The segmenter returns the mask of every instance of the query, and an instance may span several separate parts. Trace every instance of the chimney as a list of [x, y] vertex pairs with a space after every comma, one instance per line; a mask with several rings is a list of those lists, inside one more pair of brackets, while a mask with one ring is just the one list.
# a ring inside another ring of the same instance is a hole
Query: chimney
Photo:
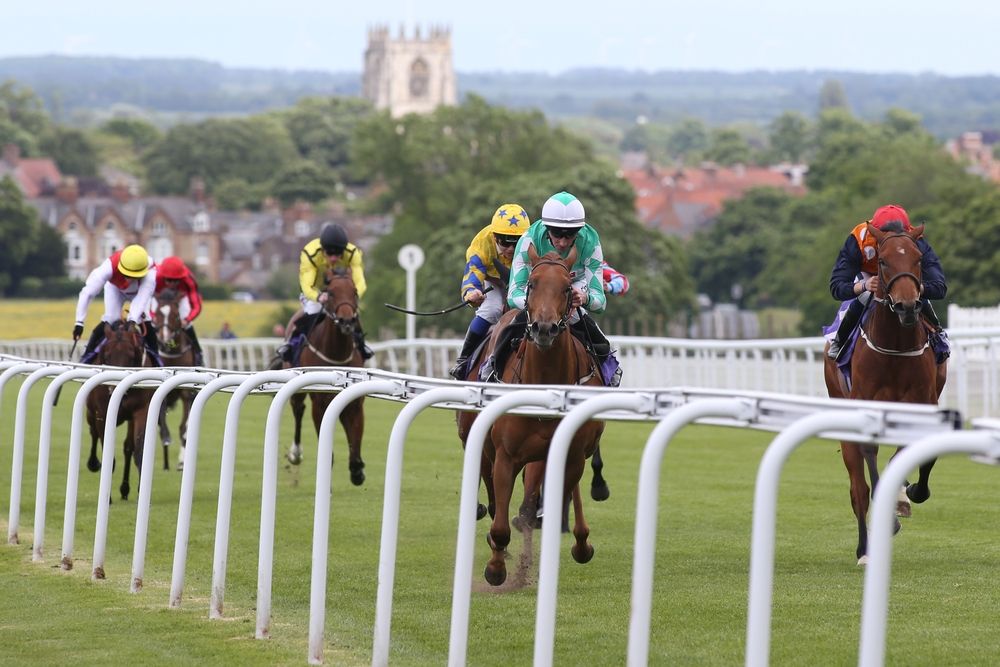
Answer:
[[200, 177], [192, 177], [190, 184], [190, 197], [196, 202], [200, 204], [204, 204], [206, 199], [205, 194], [205, 185], [204, 180]]
[[126, 181], [119, 179], [112, 183], [111, 188], [111, 197], [120, 204], [124, 204], [130, 201], [131, 197], [131, 193], [128, 185]]
[[21, 153], [20, 152], [20, 147], [16, 144], [12, 143], [4, 144], [2, 155], [4, 163], [5, 162], [12, 167], [17, 167], [19, 163]]
[[79, 197], [79, 190], [78, 183], [75, 177], [69, 176], [63, 178], [56, 188], [56, 197], [59, 202], [69, 205], [75, 205]]

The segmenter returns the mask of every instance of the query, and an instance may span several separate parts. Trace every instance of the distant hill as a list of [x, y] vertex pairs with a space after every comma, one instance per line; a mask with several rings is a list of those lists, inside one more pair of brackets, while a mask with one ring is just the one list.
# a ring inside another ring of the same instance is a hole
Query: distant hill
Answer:
[[[689, 115], [715, 125], [743, 122], [764, 124], [788, 109], [815, 116], [819, 88], [828, 79], [841, 81], [854, 113], [866, 120], [880, 119], [888, 108], [899, 107], [918, 114], [931, 132], [943, 139], [971, 129], [987, 131], [1000, 129], [1000, 76], [949, 77], [933, 74], [865, 74], [853, 72], [796, 70], [731, 73], [707, 71], [667, 71], [649, 72], [607, 69], [577, 69], [554, 75], [539, 73], [473, 72], [457, 73], [459, 94], [477, 93], [495, 105], [538, 108], [551, 117], [589, 116], [629, 125], [639, 114], [654, 120], [671, 121]], [[39, 56], [0, 59], [0, 80], [13, 79], [34, 89], [56, 118], [69, 123], [125, 105], [161, 115], [188, 117], [257, 113], [267, 109], [287, 107], [308, 95], [360, 95], [361, 72], [300, 71], [228, 68], [203, 60]]]

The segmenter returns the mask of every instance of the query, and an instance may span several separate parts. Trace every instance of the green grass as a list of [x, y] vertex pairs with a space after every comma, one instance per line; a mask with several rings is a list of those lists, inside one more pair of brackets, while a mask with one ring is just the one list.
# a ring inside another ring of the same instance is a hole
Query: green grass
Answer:
[[[104, 664], [305, 664], [307, 649], [315, 439], [308, 428], [303, 466], [279, 468], [271, 640], [254, 641], [262, 437], [269, 398], [249, 397], [241, 420], [223, 622], [207, 619], [225, 396], [208, 402], [203, 429], [183, 609], [167, 610], [180, 473], [157, 469], [154, 477], [152, 518], [143, 592], [128, 593], [137, 491], [127, 503], [115, 497], [111, 510], [105, 582], [89, 581], [98, 477], [82, 468], [73, 572], [59, 570], [71, 388], [64, 391], [55, 415], [44, 563], [30, 563], [40, 387], [35, 387], [29, 420], [19, 546], [0, 549], [0, 629], [4, 638], [4, 662]], [[731, 665], [743, 663], [753, 483], [760, 457], [774, 435], [714, 427], [689, 427], [668, 447], [662, 475], [650, 664]], [[916, 510], [895, 539], [887, 665], [994, 664], [1000, 644], [995, 625], [1000, 602], [995, 563], [1000, 562], [1000, 511], [994, 501], [998, 471], [955, 456], [939, 462], [932, 479], [933, 499]], [[776, 665], [839, 665], [856, 663], [863, 571], [855, 565], [855, 527], [837, 442], [810, 441], [790, 458], [783, 477], [779, 502], [771, 662]], [[412, 426], [405, 456], [390, 660], [393, 665], [443, 664], [447, 656], [461, 455], [451, 413], [437, 410], [424, 413]], [[611, 423], [602, 444], [612, 496], [607, 503], [586, 502], [595, 556], [591, 564], [578, 565], [569, 557], [570, 536], [562, 541], [555, 664], [624, 664], [627, 644], [636, 486], [640, 453], [652, 424]], [[368, 399], [365, 446], [368, 480], [362, 488], [349, 485], [343, 436], [337, 432], [330, 538], [325, 656], [327, 665], [359, 665], [371, 662], [386, 442], [400, 405]], [[533, 582], [519, 590], [494, 592], [483, 581], [486, 523], [478, 523], [468, 657], [469, 665], [527, 664], [532, 657], [540, 534], [535, 533]], [[17, 380], [6, 388], [0, 408], [0, 499], [7, 500]], [[512, 568], [525, 542], [515, 533], [509, 564]], [[289, 413], [282, 426], [284, 448], [292, 431]]]

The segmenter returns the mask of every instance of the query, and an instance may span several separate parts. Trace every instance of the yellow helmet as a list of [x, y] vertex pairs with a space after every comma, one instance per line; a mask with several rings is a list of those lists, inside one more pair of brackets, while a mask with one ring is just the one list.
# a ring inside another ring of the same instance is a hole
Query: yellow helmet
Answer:
[[531, 223], [528, 215], [520, 205], [516, 204], [504, 204], [497, 209], [492, 218], [490, 228], [493, 233], [505, 236], [521, 236], [526, 232]]
[[135, 278], [140, 278], [146, 275], [148, 271], [149, 258], [146, 250], [140, 245], [133, 244], [124, 248], [120, 254], [117, 268], [119, 272], [127, 276]]

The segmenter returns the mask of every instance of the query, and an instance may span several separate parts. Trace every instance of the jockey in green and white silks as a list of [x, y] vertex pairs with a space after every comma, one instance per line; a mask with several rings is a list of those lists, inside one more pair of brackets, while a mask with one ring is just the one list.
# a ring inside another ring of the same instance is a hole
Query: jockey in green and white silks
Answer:
[[521, 238], [515, 248], [507, 297], [508, 305], [522, 310], [526, 309], [527, 287], [531, 268], [527, 249], [533, 245], [538, 256], [555, 250], [561, 257], [567, 257], [575, 246], [578, 255], [572, 269], [575, 277], [572, 283], [571, 313], [568, 321], [571, 333], [580, 340], [595, 357], [603, 379], [608, 386], [619, 386], [621, 379], [621, 370], [608, 340], [589, 313], [602, 313], [607, 305], [602, 271], [603, 254], [598, 233], [594, 227], [586, 223], [584, 206], [575, 196], [567, 192], [559, 192], [548, 199], [543, 206], [541, 219], [535, 222]]
[[[555, 247], [549, 237], [548, 229], [544, 220], [539, 220], [531, 225], [516, 247], [511, 270], [511, 279], [508, 294], [508, 303], [512, 308], [525, 309], [525, 304], [528, 278], [531, 268], [528, 258], [528, 246], [534, 246], [539, 256], [555, 250], [563, 257], [569, 254], [571, 248], [575, 246], [577, 250], [577, 259], [572, 269], [575, 275], [573, 287], [582, 291], [586, 296], [582, 305], [588, 312], [601, 313], [606, 309], [606, 297], [603, 284], [602, 272], [603, 254], [598, 233], [589, 225], [585, 224], [577, 234], [574, 242], [561, 252]], [[579, 317], [575, 311], [569, 320], [574, 323]]]

